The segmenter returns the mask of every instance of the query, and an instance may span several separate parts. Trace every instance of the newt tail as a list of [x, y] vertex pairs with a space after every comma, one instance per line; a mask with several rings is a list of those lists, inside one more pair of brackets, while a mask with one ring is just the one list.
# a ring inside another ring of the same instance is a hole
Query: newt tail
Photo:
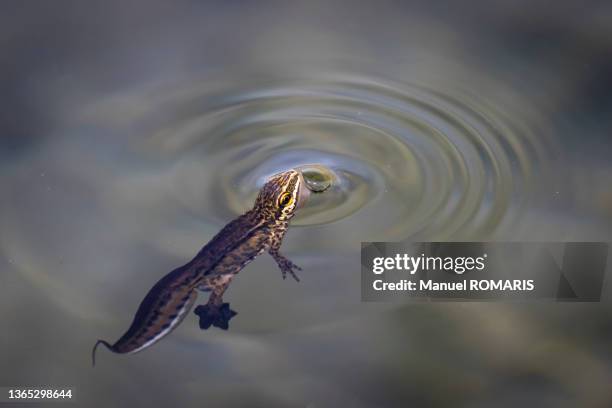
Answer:
[[98, 340], [95, 344], [92, 350], [92, 366], [95, 366], [95, 355], [97, 348], [100, 344], [102, 344], [108, 349], [114, 352], [116, 352], [112, 345], [106, 341], [104, 340]]

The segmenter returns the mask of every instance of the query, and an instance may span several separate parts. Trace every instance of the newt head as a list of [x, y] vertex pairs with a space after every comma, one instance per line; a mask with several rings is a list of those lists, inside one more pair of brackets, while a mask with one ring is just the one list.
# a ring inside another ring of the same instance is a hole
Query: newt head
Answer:
[[305, 183], [304, 178], [301, 172], [293, 169], [273, 175], [264, 185], [260, 191], [256, 200], [254, 208], [261, 213], [277, 220], [283, 221], [291, 219], [297, 210], [302, 207], [306, 203], [311, 192]]

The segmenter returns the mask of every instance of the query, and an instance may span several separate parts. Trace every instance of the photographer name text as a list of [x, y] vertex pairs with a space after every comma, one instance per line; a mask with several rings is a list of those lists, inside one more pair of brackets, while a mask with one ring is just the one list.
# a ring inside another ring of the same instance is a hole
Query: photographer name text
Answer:
[[[377, 291], [456, 291], [460, 292], [469, 291], [533, 291], [535, 287], [534, 280], [528, 279], [466, 279], [459, 281], [437, 281], [430, 279], [402, 279], [392, 282], [388, 282], [382, 279], [375, 279], [372, 283], [373, 289]], [[486, 267], [487, 254], [477, 257], [440, 257], [420, 255], [421, 256], [410, 256], [406, 254], [398, 254], [393, 257], [375, 257], [372, 262], [372, 272], [376, 275], [380, 275], [389, 270], [398, 270], [408, 272], [411, 276], [420, 271], [443, 271], [450, 272], [460, 275], [470, 271], [483, 271]]]

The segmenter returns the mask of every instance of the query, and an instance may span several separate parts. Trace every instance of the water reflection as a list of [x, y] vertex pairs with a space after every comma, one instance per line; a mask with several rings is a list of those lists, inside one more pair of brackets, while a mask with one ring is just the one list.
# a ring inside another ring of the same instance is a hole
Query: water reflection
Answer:
[[[325, 224], [342, 219], [361, 209], [377, 212], [376, 225], [366, 223], [360, 231], [382, 237], [433, 236], [444, 239], [494, 234], [502, 223], [511, 225], [518, 210], [534, 198], [533, 186], [550, 184], [546, 157], [559, 149], [558, 141], [543, 134], [535, 134], [528, 117], [515, 116], [510, 119], [498, 110], [512, 107], [494, 106], [465, 88], [444, 88], [355, 76], [348, 73], [320, 74], [316, 79], [268, 83], [266, 88], [255, 88], [251, 85], [237, 86], [238, 78], [217, 81], [234, 85], [223, 91], [211, 92], [206, 86], [190, 88], [190, 92], [164, 93], [158, 104], [152, 96], [147, 96], [147, 113], [139, 112], [139, 120], [148, 123], [162, 115], [171, 99], [174, 115], [167, 121], [159, 121], [137, 140], [151, 153], [169, 155], [180, 162], [180, 180], [197, 179], [201, 189], [207, 189], [216, 197], [218, 217], [223, 219], [229, 208], [235, 214], [244, 211], [268, 176], [288, 167], [320, 163], [332, 169], [339, 179], [323, 204], [302, 214], [296, 222], [302, 225]], [[205, 216], [202, 200], [191, 194], [186, 197], [186, 205]], [[222, 167], [222, 174], [210, 174], [209, 169]], [[142, 105], [139, 99], [130, 100], [131, 105]]]

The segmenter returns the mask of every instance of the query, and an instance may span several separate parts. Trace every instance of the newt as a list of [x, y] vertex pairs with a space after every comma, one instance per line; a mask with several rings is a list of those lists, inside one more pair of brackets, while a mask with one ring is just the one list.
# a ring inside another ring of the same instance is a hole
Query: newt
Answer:
[[302, 269], [280, 253], [280, 247], [290, 220], [309, 198], [310, 191], [301, 172], [296, 170], [290, 170], [271, 177], [260, 190], [252, 209], [230, 222], [205, 245], [192, 260], [168, 273], [153, 286], [142, 301], [128, 330], [113, 345], [104, 340], [98, 340], [92, 350], [92, 361], [95, 366], [95, 350], [101, 344], [115, 353], [132, 354], [148, 348], [166, 336], [182, 322], [196, 301], [198, 291], [211, 292], [207, 304], [196, 307], [195, 312], [200, 318], [200, 327], [207, 330], [211, 325], [227, 330], [229, 321], [237, 313], [229, 309], [229, 304], [223, 302], [223, 295], [234, 277], [249, 263], [265, 251], [271, 255], [280, 268], [284, 280], [288, 274], [299, 282], [296, 272]]

